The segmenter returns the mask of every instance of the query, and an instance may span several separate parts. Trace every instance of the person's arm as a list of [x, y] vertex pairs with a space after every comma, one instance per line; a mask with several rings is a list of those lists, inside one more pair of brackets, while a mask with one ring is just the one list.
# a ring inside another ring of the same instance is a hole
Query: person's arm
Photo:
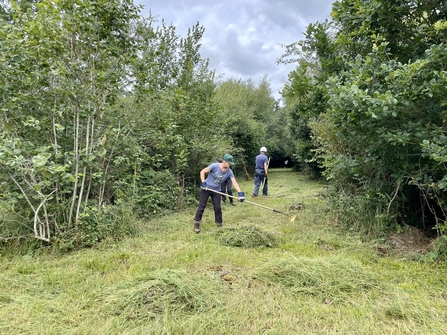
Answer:
[[207, 189], [207, 185], [205, 181], [205, 174], [210, 172], [210, 168], [208, 167], [205, 168], [200, 171], [201, 187], [201, 188], [205, 190]]
[[235, 178], [233, 178], [235, 177], [231, 178], [231, 180], [235, 189], [238, 191], [236, 192], [242, 192]]
[[245, 201], [244, 192], [242, 192], [235, 178], [233, 177], [232, 176], [231, 180], [233, 184], [233, 185], [237, 191], [238, 193], [238, 197], [240, 202], [241, 202]]
[[[269, 160], [265, 162], [264, 163], [264, 169], [265, 175], [267, 178], [269, 165]], [[266, 158], [267, 160], [267, 157]]]
[[200, 171], [200, 176], [201, 182], [205, 182], [205, 174], [210, 172], [210, 168], [208, 167], [205, 168]]

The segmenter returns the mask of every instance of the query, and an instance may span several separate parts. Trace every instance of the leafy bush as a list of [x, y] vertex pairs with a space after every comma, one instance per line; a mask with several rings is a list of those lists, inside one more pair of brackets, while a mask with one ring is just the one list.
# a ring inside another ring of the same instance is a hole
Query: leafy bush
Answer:
[[64, 231], [57, 235], [53, 242], [55, 247], [62, 251], [66, 251], [84, 248], [93, 246], [104, 240], [109, 239], [119, 240], [125, 236], [133, 235], [138, 232], [137, 224], [138, 222], [130, 207], [123, 204], [118, 204], [114, 206], [105, 206], [100, 210], [96, 207], [92, 206], [83, 212], [81, 219], [77, 226], [71, 229]]
[[135, 214], [139, 217], [149, 218], [164, 213], [171, 211], [177, 208], [177, 202], [182, 195], [183, 191], [178, 184], [174, 175], [168, 170], [158, 172], [151, 169], [141, 171], [134, 182], [126, 180], [118, 184], [116, 192], [117, 196], [117, 201], [126, 202], [132, 205]]
[[443, 235], [441, 236], [435, 240], [434, 246], [434, 250], [427, 255], [427, 258], [433, 261], [437, 261], [446, 262], [447, 260], [447, 235]]
[[361, 232], [364, 239], [380, 237], [386, 235], [393, 226], [392, 217], [386, 213], [386, 204], [385, 199], [378, 197], [368, 197], [363, 194], [358, 195], [348, 194], [344, 194], [333, 189], [327, 191], [324, 195], [330, 206], [338, 223], [351, 230]]
[[[447, 181], [446, 170], [447, 155], [445, 126], [446, 120], [446, 89], [447, 77], [445, 73], [447, 61], [446, 34], [446, 9], [442, 1], [418, 2], [418, 6], [413, 6], [408, 2], [346, 0], [337, 2], [333, 8], [332, 21], [308, 26], [305, 40], [288, 46], [288, 51], [282, 59], [297, 57], [291, 61], [299, 63], [296, 69], [289, 76], [289, 81], [284, 90], [287, 106], [291, 113], [293, 122], [290, 126], [299, 131], [299, 121], [304, 120], [311, 129], [310, 136], [295, 138], [312, 144], [316, 160], [324, 170], [324, 175], [350, 196], [342, 201], [340, 215], [349, 214], [350, 207], [360, 206], [353, 215], [361, 221], [370, 221], [371, 227], [368, 231], [376, 230], [393, 219], [399, 222], [414, 225], [428, 231], [439, 222], [447, 219], [446, 198]], [[389, 203], [394, 202], [388, 207], [383, 199]]]

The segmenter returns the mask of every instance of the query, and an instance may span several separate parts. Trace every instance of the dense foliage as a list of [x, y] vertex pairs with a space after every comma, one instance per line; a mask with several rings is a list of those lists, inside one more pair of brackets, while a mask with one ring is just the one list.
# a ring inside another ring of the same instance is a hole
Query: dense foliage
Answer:
[[303, 144], [295, 150], [296, 158], [323, 169], [324, 176], [333, 182], [343, 205], [340, 214], [349, 220], [346, 214], [360, 199], [369, 215], [359, 209], [348, 223], [362, 220], [369, 228], [380, 221], [384, 227], [389, 227], [391, 222], [411, 224], [427, 231], [434, 229], [440, 234], [446, 229], [447, 198], [446, 149], [447, 26], [445, 1], [397, 1], [383, 0], [371, 1], [343, 0], [333, 3], [332, 21], [309, 25], [305, 40], [288, 46], [281, 62], [298, 61], [297, 69], [291, 73], [283, 92], [293, 121], [309, 131], [295, 138]]
[[284, 108], [273, 98], [267, 76], [257, 85], [250, 79], [217, 80], [206, 59], [200, 57], [200, 44], [205, 28], [197, 24], [192, 26], [185, 37], [178, 36], [175, 27], [151, 17], [143, 17], [131, 0], [69, 0], [43, 1], [0, 2], [0, 86], [2, 91], [0, 149], [0, 241], [35, 240], [65, 249], [92, 245], [103, 239], [133, 232], [138, 218], [149, 218], [190, 205], [196, 200], [199, 170], [230, 151], [237, 161], [235, 173], [248, 179], [252, 175], [253, 161], [261, 146], [267, 146], [272, 160], [292, 157], [296, 165], [314, 176], [322, 175], [333, 183], [339, 221], [362, 227], [366, 233], [377, 233], [404, 223], [443, 235], [446, 229], [447, 150], [446, 146], [447, 36], [446, 7], [443, 1], [341, 0], [333, 4], [332, 20], [308, 25], [304, 40], [287, 46], [285, 54], [278, 62], [296, 62], [296, 66], [283, 90]]
[[0, 47], [1, 126], [0, 145], [0, 241], [34, 238], [45, 243], [55, 244], [64, 249], [92, 245], [107, 237], [116, 237], [133, 231], [137, 218], [147, 218], [181, 208], [195, 200], [200, 170], [227, 152], [234, 153], [240, 167], [252, 164], [254, 148], [264, 145], [265, 122], [275, 107], [267, 79], [258, 86], [248, 84], [241, 96], [245, 107], [230, 113], [232, 100], [223, 98], [225, 82], [217, 84], [212, 71], [208, 69], [208, 61], [200, 57], [200, 41], [205, 29], [198, 24], [190, 28], [186, 37], [178, 36], [174, 26], [140, 15], [140, 9], [130, 0], [100, 0], [84, 1], [70, 0], [1, 2]]
[[236, 165], [234, 171], [246, 175], [253, 173], [254, 157], [259, 154], [260, 144], [268, 147], [271, 152], [279, 146], [269, 132], [269, 126], [272, 125], [272, 117], [278, 113], [275, 106], [275, 101], [272, 97], [267, 78], [263, 79], [257, 87], [252, 80], [242, 80], [233, 78], [223, 82], [218, 83], [216, 94], [216, 100], [223, 109], [224, 115], [226, 122], [225, 132], [232, 140], [233, 146], [239, 149], [234, 152], [236, 158], [241, 164]]

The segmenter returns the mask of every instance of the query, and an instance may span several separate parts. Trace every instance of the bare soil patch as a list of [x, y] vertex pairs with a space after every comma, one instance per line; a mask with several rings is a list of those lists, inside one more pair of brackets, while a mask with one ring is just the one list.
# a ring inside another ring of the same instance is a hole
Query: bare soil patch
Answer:
[[403, 231], [390, 237], [390, 242], [395, 251], [404, 252], [409, 252], [425, 254], [433, 250], [433, 244], [434, 240], [426, 236], [422, 231], [415, 227], [404, 225], [403, 227]]

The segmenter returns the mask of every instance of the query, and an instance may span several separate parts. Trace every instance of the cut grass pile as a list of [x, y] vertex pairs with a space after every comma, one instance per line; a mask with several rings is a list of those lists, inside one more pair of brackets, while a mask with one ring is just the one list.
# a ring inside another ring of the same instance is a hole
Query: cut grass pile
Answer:
[[241, 227], [236, 227], [224, 228], [220, 230], [216, 235], [219, 242], [223, 245], [237, 247], [249, 248], [264, 247], [274, 247], [278, 245], [279, 238], [273, 234], [265, 231], [257, 226], [245, 226]]
[[260, 269], [257, 273], [257, 278], [271, 285], [279, 285], [295, 295], [302, 294], [317, 297], [326, 302], [343, 302], [351, 296], [357, 296], [366, 292], [370, 289], [378, 286], [376, 275], [367, 270], [357, 261], [338, 256], [329, 256], [313, 258], [301, 257], [285, 259], [279, 259], [271, 260]]
[[184, 314], [189, 314], [202, 313], [219, 306], [220, 302], [216, 298], [221, 288], [215, 282], [197, 277], [184, 271], [164, 270], [156, 270], [138, 278], [120, 285], [113, 292], [106, 300], [106, 305], [110, 309], [112, 314], [117, 315], [127, 320], [131, 320], [135, 323], [144, 324], [152, 319], [162, 316], [168, 309], [171, 313]]

